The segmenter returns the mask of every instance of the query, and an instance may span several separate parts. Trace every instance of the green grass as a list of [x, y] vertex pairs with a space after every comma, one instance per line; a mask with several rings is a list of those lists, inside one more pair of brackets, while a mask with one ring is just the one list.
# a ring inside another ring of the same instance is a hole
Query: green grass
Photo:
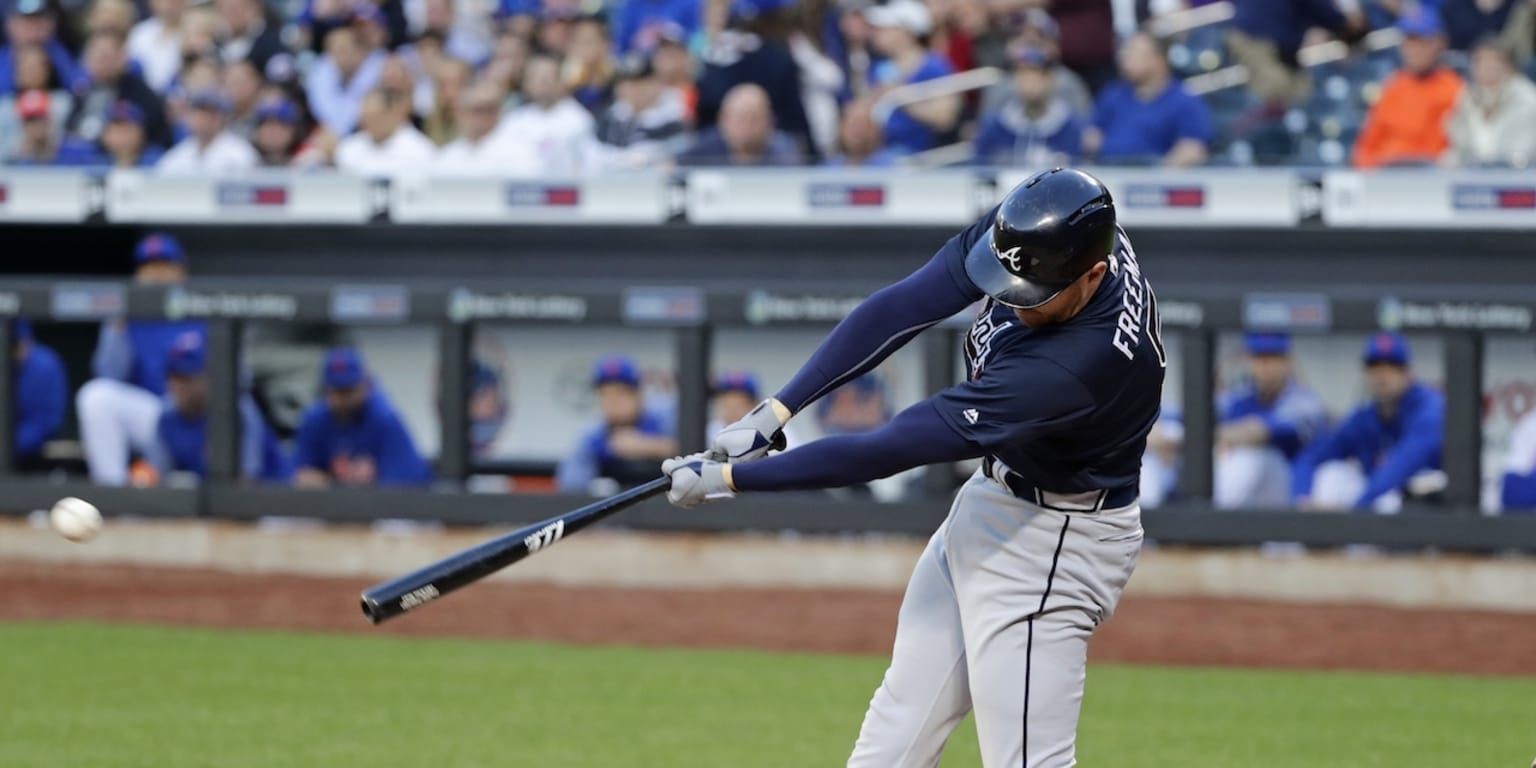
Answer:
[[[0, 624], [0, 766], [7, 768], [280, 768], [469, 768], [474, 766], [786, 768], [841, 765], [883, 666], [883, 658], [570, 647], [516, 643], [224, 632], [83, 624]], [[1121, 768], [1385, 766], [1525, 767], [1536, 753], [1536, 680], [1095, 666], [1091, 671], [1079, 752], [1082, 765]], [[953, 739], [944, 766], [979, 766], [973, 732], [967, 724]]]

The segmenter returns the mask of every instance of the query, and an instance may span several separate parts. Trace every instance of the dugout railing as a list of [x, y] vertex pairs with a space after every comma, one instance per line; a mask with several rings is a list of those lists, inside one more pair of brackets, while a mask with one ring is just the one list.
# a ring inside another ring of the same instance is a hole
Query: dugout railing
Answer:
[[[828, 327], [862, 296], [858, 293], [638, 285], [609, 291], [528, 281], [430, 284], [359, 280], [343, 283], [248, 278], [194, 280], [184, 287], [147, 288], [116, 281], [6, 280], [0, 287], [0, 314], [29, 316], [40, 322], [99, 322], [110, 317], [204, 319], [209, 324], [210, 375], [209, 478], [196, 489], [105, 489], [74, 480], [0, 474], [0, 509], [13, 514], [45, 507], [66, 494], [92, 498], [111, 514], [249, 520], [273, 514], [353, 522], [385, 518], [438, 520], [451, 523], [510, 523], [536, 520], [583, 503], [577, 496], [468, 493], [462, 481], [473, 472], [465, 409], [472, 338], [479, 323], [646, 327], [670, 335], [675, 348], [681, 440], [688, 451], [703, 446], [712, 332], [729, 325]], [[1185, 430], [1180, 502], [1146, 513], [1146, 529], [1154, 540], [1195, 544], [1248, 544], [1277, 540], [1329, 546], [1350, 543], [1476, 551], [1536, 550], [1536, 517], [1484, 515], [1479, 506], [1484, 355], [1489, 334], [1528, 333], [1536, 298], [1520, 285], [1467, 300], [1447, 299], [1443, 291], [1406, 292], [1389, 298], [1326, 290], [1215, 295], [1164, 289], [1160, 298], [1165, 331], [1176, 332]], [[1283, 328], [1294, 333], [1367, 332], [1387, 327], [1441, 335], [1444, 347], [1443, 386], [1447, 402], [1444, 465], [1449, 483], [1436, 506], [1410, 506], [1396, 516], [1265, 511], [1217, 512], [1209, 506], [1215, 408], [1189, 405], [1214, 402], [1216, 334], [1248, 328]], [[303, 491], [235, 483], [242, 327], [247, 322], [428, 325], [436, 329], [441, 435], [437, 485], [425, 491]], [[798, 494], [750, 496], [704, 511], [681, 511], [656, 502], [628, 513], [615, 524], [648, 529], [724, 530], [873, 531], [919, 534], [930, 532], [947, 511], [948, 473], [930, 472], [933, 486], [924, 499], [885, 504]], [[958, 341], [966, 320], [961, 317], [919, 338], [926, 391], [935, 391], [953, 382]], [[12, 403], [13, 362], [8, 354], [0, 364], [0, 403]], [[12, 467], [10, 441], [0, 441], [0, 467]], [[0, 409], [0, 434], [11, 434], [12, 414]], [[0, 323], [0, 349], [10, 349], [10, 324]]]

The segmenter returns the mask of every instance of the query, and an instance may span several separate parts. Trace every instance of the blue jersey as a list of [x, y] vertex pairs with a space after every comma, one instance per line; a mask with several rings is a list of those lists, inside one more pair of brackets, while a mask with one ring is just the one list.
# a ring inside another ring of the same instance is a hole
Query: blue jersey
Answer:
[[404, 425], [382, 393], [373, 390], [355, 421], [343, 422], [334, 418], [324, 402], [317, 402], [306, 411], [294, 439], [294, 462], [295, 467], [316, 469], [336, 476], [338, 468], [353, 460], [365, 458], [373, 462], [376, 471], [375, 483], [380, 486], [421, 486], [431, 483], [431, 470], [421, 457]]
[[1269, 434], [1269, 444], [1293, 460], [1304, 446], [1325, 429], [1327, 421], [1327, 413], [1323, 404], [1313, 391], [1291, 379], [1272, 402], [1264, 402], [1251, 382], [1245, 382], [1222, 396], [1218, 408], [1219, 418], [1224, 424], [1256, 416], [1262, 418]]
[[[968, 379], [898, 414], [889, 424], [873, 432], [823, 439], [785, 453], [732, 467], [732, 484], [740, 491], [822, 488], [866, 482], [918, 466], [991, 455], [1038, 488], [1059, 494], [1138, 487], [1145, 441], [1158, 416], [1166, 364], [1156, 300], [1124, 233], [1120, 232], [1103, 282], [1080, 313], [1062, 324], [1039, 328], [1025, 327], [1010, 309], [986, 300], [965, 340]], [[794, 413], [841, 385], [867, 372], [915, 336], [985, 297], [964, 272], [964, 257], [987, 232], [996, 210], [955, 236], [927, 264], [907, 278], [872, 295], [839, 324], [776, 398]]]
[[[632, 461], [615, 455], [609, 447], [608, 440], [610, 429], [606, 424], [599, 424], [588, 430], [581, 438], [574, 450], [561, 461], [557, 468], [557, 485], [563, 491], [575, 493], [585, 492], [589, 484], [598, 477], [607, 477], [625, 484], [650, 480], [655, 477], [655, 460]], [[644, 435], [656, 437], [672, 437], [675, 433], [675, 421], [669, 414], [659, 409], [647, 408], [641, 414], [633, 429]]]
[[14, 451], [17, 459], [32, 459], [40, 456], [43, 445], [62, 427], [65, 419], [69, 389], [63, 364], [56, 352], [47, 346], [32, 342], [27, 356], [15, 370], [14, 399], [15, 404]]
[[1385, 420], [1375, 405], [1370, 403], [1357, 408], [1330, 434], [1313, 442], [1299, 457], [1293, 475], [1293, 492], [1298, 497], [1310, 496], [1315, 469], [1326, 461], [1348, 459], [1357, 460], [1368, 477], [1366, 489], [1354, 505], [1357, 510], [1369, 510], [1376, 499], [1387, 492], [1403, 488], [1411, 477], [1421, 471], [1441, 468], [1445, 403], [1441, 394], [1420, 383], [1413, 383], [1404, 394], [1391, 418]]
[[[157, 426], [158, 454], [153, 461], [161, 473], [175, 471], [192, 473], [201, 478], [207, 475], [207, 414], [190, 418], [173, 407], [167, 407], [162, 413]], [[249, 396], [243, 396], [239, 404], [241, 421], [240, 462], [241, 479], [275, 482], [286, 481], [289, 471], [288, 464], [275, 435], [261, 416], [259, 410]]]
[[1148, 101], [1142, 101], [1128, 82], [1120, 81], [1107, 86], [1100, 94], [1092, 123], [1104, 133], [1098, 156], [1103, 160], [1118, 159], [1151, 161], [1162, 157], [1180, 141], [1188, 138], [1209, 144], [1213, 136], [1210, 110], [1201, 99], [1188, 92], [1180, 81], [1173, 79], [1162, 92]]

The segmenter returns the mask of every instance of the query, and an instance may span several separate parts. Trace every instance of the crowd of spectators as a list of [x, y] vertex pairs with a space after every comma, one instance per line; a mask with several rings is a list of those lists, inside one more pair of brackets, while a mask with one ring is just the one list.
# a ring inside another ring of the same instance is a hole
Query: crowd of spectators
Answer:
[[[976, 163], [1022, 166], [1077, 162], [1188, 165], [1206, 163], [1219, 130], [1206, 103], [1170, 67], [1169, 46], [1178, 42], [1142, 32], [1148, 17], [1203, 0], [1125, 4], [1102, 0], [622, 0], [272, 0], [3, 0], [5, 20], [0, 56], [0, 157], [6, 164], [157, 168], [168, 173], [235, 172], [256, 167], [335, 168], [370, 175], [430, 171], [455, 174], [562, 175], [677, 164], [886, 166], [955, 145]], [[1335, 0], [1232, 0], [1237, 12], [1227, 29], [1223, 56], [1248, 70], [1247, 87], [1266, 107], [1255, 119], [1279, 120], [1285, 108], [1306, 102], [1314, 82], [1297, 54], [1304, 44], [1332, 36], [1356, 44], [1371, 27], [1396, 26], [1403, 34], [1401, 70], [1387, 79], [1360, 129], [1353, 162], [1362, 167], [1399, 163], [1524, 164], [1536, 143], [1536, 87], [1520, 72], [1536, 48], [1536, 6], [1528, 0], [1372, 0], [1337, 5]], [[897, 89], [980, 67], [995, 67], [1007, 75], [989, 89], [896, 102], [881, 98]], [[1471, 53], [1465, 76], [1445, 64], [1445, 49]], [[1136, 6], [1135, 18], [1116, 17], [1121, 6]]]

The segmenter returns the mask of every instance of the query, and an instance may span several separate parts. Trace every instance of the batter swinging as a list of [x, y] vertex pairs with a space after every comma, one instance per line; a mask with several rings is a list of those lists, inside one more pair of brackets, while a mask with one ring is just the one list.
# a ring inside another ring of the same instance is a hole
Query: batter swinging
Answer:
[[[1144, 441], [1157, 416], [1166, 364], [1155, 297], [1116, 218], [1110, 193], [1098, 180], [1081, 171], [1057, 169], [1034, 176], [1010, 192], [998, 207], [952, 239], [919, 271], [871, 296], [837, 326], [786, 387], [718, 436], [710, 452], [665, 461], [672, 503], [684, 508], [750, 491], [827, 488], [866, 482], [922, 465], [985, 457], [982, 468], [964, 484], [917, 565], [902, 604], [891, 664], [869, 707], [848, 765], [869, 768], [937, 765], [946, 739], [967, 711], [974, 709], [984, 766], [1054, 767], [1075, 765], [1075, 734], [1084, 687], [1088, 637], [1112, 614], [1143, 544], [1137, 493]], [[986, 298], [965, 342], [968, 379], [908, 409], [876, 432], [824, 439], [766, 458], [773, 437], [795, 412], [870, 369], [917, 334]]]

